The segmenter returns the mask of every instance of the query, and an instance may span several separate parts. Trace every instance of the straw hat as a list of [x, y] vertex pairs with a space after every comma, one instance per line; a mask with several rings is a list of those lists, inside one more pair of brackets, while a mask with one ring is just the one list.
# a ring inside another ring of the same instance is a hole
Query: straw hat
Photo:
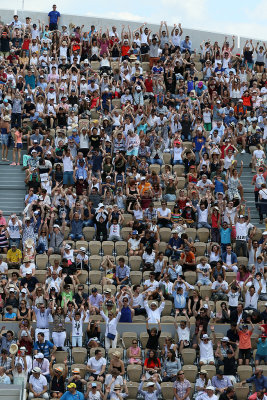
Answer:
[[18, 345], [14, 343], [12, 344], [11, 345], [9, 351], [11, 355], [12, 353], [12, 355], [17, 353], [18, 349]]

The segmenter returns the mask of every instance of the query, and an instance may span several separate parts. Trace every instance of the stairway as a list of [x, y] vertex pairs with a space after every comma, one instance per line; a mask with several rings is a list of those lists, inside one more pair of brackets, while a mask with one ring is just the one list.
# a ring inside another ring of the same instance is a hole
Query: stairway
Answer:
[[[9, 162], [5, 162], [1, 161], [0, 166], [0, 208], [3, 212], [4, 217], [9, 217], [12, 213], [15, 213], [20, 216], [24, 208], [25, 186], [25, 172], [21, 170], [22, 165], [18, 166], [10, 166], [12, 159], [12, 152], [13, 151], [9, 150], [8, 155]], [[22, 157], [25, 152], [25, 150], [22, 154]]]
[[243, 163], [243, 171], [242, 175], [240, 179], [243, 186], [244, 193], [244, 197], [246, 201], [246, 206], [250, 208], [251, 216], [251, 223], [261, 230], [265, 230], [265, 225], [259, 223], [259, 214], [255, 206], [254, 193], [254, 187], [251, 183], [254, 173], [251, 172], [251, 167], [250, 169], [249, 165], [251, 161], [251, 154], [246, 153], [244, 154], [240, 154], [240, 152], [237, 156], [238, 166], [238, 172], [240, 168], [240, 163], [242, 159]]

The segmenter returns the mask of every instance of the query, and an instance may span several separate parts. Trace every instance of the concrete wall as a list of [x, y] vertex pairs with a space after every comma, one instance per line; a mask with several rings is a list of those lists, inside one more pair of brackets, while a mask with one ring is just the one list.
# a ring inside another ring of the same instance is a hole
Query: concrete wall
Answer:
[[[118, 33], [120, 31], [120, 27], [124, 24], [127, 28], [128, 24], [132, 30], [138, 28], [142, 23], [128, 21], [109, 19], [94, 17], [87, 17], [75, 15], [62, 14], [60, 21], [60, 25], [65, 24], [68, 26], [70, 22], [78, 26], [84, 25], [87, 31], [93, 23], [98, 30], [101, 26], [105, 31], [108, 26], [110, 30], [113, 25], [117, 26]], [[204, 40], [210, 39], [212, 42], [217, 41], [221, 44], [223, 43], [225, 35], [231, 38], [232, 34], [230, 33], [220, 33], [205, 31], [183, 28], [183, 39], [185, 35], [189, 35], [192, 41], [193, 46], [198, 52], [200, 43]], [[25, 10], [17, 10], [17, 13], [21, 22], [25, 22], [25, 17], [30, 16], [33, 22], [38, 22], [38, 19], [45, 22], [48, 22], [48, 18], [47, 13], [40, 12], [36, 12]], [[1, 21], [10, 22], [14, 14], [14, 10], [0, 10]], [[160, 25], [152, 24], [147, 25], [152, 31], [153, 33], [158, 32], [159, 26]], [[169, 30], [173, 29], [169, 26]], [[238, 43], [236, 40], [236, 45]]]

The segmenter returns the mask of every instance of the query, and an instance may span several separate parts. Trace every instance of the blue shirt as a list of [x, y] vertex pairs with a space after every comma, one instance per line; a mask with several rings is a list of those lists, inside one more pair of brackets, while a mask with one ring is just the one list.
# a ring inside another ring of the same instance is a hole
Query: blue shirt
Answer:
[[256, 392], [260, 391], [267, 388], [267, 376], [266, 378], [263, 374], [259, 379], [254, 373], [254, 375], [246, 380], [247, 383], [254, 383], [255, 385]]
[[45, 358], [49, 358], [50, 356], [50, 349], [53, 349], [54, 345], [50, 341], [46, 340], [42, 343], [41, 343], [38, 341], [37, 340], [34, 344], [34, 350], [36, 350], [41, 353], [43, 353], [43, 354]]
[[57, 11], [50, 11], [48, 15], [50, 18], [50, 23], [53, 24], [57, 24], [58, 20], [59, 16], [60, 18], [60, 13]]
[[222, 228], [220, 228], [221, 243], [223, 244], [227, 244], [231, 243], [231, 233], [232, 229], [231, 228], [227, 228], [226, 230]]
[[84, 396], [83, 393], [80, 392], [76, 390], [76, 392], [77, 393], [73, 394], [68, 391], [67, 391], [61, 396], [61, 400], [84, 400]]
[[223, 186], [224, 180], [220, 180], [220, 181], [216, 179], [214, 181], [215, 187], [214, 191], [216, 192], [214, 193], [220, 193], [218, 192], [224, 193], [224, 184]]
[[195, 145], [195, 149], [198, 153], [201, 150], [202, 146], [205, 146], [206, 140], [207, 139], [203, 136], [199, 137], [200, 136], [195, 136], [193, 140]]

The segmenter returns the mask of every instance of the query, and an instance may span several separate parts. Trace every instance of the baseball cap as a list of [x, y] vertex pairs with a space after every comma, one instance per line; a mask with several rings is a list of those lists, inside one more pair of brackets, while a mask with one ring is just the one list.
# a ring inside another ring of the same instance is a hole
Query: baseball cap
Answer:
[[34, 367], [32, 370], [33, 373], [41, 373], [41, 369], [38, 367]]
[[36, 358], [44, 358], [44, 357], [43, 353], [40, 353], [40, 352], [36, 354], [35, 357]]
[[69, 388], [75, 388], [76, 390], [76, 384], [75, 383], [71, 383], [66, 387]]
[[213, 386], [209, 386], [205, 389], [215, 391], [215, 388]]
[[148, 382], [147, 385], [147, 387], [151, 387], [154, 386], [154, 382]]
[[202, 337], [202, 339], [209, 339], [209, 338], [208, 334], [204, 334]]

